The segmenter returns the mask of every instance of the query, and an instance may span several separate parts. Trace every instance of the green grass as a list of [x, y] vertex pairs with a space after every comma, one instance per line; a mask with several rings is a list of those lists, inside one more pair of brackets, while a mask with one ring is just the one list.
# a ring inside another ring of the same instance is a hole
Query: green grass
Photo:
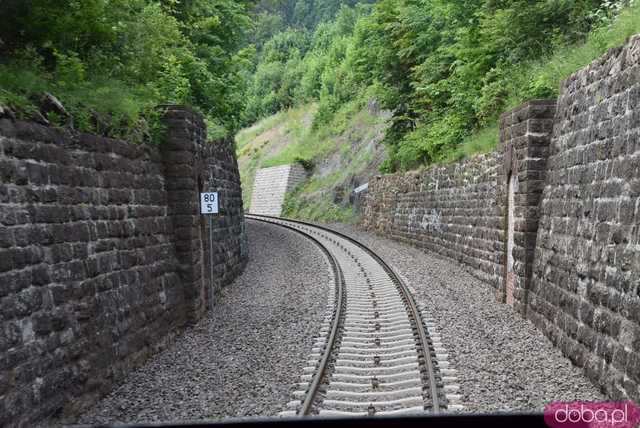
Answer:
[[263, 168], [293, 163], [299, 159], [312, 160], [327, 154], [335, 148], [331, 136], [325, 129], [318, 132], [313, 132], [310, 127], [303, 129], [299, 123], [293, 122], [290, 126], [292, 137], [292, 142], [286, 146], [284, 150], [264, 160], [261, 165]]
[[0, 64], [0, 103], [14, 106], [21, 112], [28, 114], [33, 111], [37, 110], [32, 100], [28, 99], [30, 94], [48, 91], [52, 86], [44, 73], [35, 70], [14, 65]]
[[[249, 208], [254, 176], [257, 169], [292, 163], [301, 159], [308, 160], [317, 163], [328, 158], [339, 159], [342, 165], [336, 170], [310, 176], [295, 192], [287, 195], [285, 211], [288, 216], [326, 222], [331, 221], [350, 222], [355, 221], [355, 214], [351, 208], [334, 204], [331, 196], [334, 189], [346, 182], [369, 166], [374, 159], [370, 150], [364, 150], [357, 145], [371, 139], [385, 123], [380, 116], [372, 115], [365, 109], [359, 109], [359, 103], [353, 102], [343, 106], [328, 124], [314, 129], [310, 122], [318, 108], [315, 104], [302, 106], [275, 114], [240, 132], [236, 137], [238, 154], [240, 159], [244, 207]], [[267, 135], [273, 135], [273, 141], [264, 141]], [[266, 151], [272, 152], [271, 156], [266, 156]], [[282, 148], [274, 152], [274, 147]], [[275, 130], [280, 131], [276, 136]]]
[[[239, 131], [235, 138], [236, 144], [236, 153], [238, 157], [243, 193], [243, 204], [246, 210], [250, 207], [251, 194], [256, 170], [264, 167], [290, 163], [288, 158], [285, 162], [264, 165], [268, 150], [272, 149], [273, 145], [291, 145], [306, 137], [304, 124], [306, 116], [312, 116], [316, 109], [316, 104], [309, 104], [282, 111], [276, 114], [263, 119], [250, 127]], [[268, 139], [264, 137], [272, 134]]]
[[269, 129], [273, 128], [279, 124], [288, 120], [288, 116], [290, 115], [290, 110], [286, 110], [277, 113], [277, 114], [270, 116], [259, 121], [250, 127], [241, 130], [236, 134], [235, 138], [238, 152], [240, 151], [256, 138], [259, 135]]
[[[110, 137], [127, 139], [133, 142], [140, 142], [160, 127], [155, 106], [160, 102], [153, 92], [141, 85], [132, 85], [118, 80], [101, 77], [90, 77], [78, 80], [61, 80], [46, 72], [35, 63], [16, 62], [8, 64], [0, 64], [0, 103], [13, 106], [21, 119], [28, 119], [38, 108], [34, 96], [46, 92], [54, 94], [65, 107], [73, 119], [73, 128], [87, 132], [96, 132], [91, 117], [92, 110], [110, 121]], [[55, 125], [62, 125], [61, 118], [52, 116], [48, 118]]]
[[305, 197], [302, 189], [288, 194], [285, 198], [282, 215], [285, 217], [302, 219], [324, 223], [331, 223], [335, 222], [353, 224], [357, 222], [358, 216], [355, 210], [350, 206], [340, 206], [335, 204], [328, 197], [316, 198], [311, 198]]
[[497, 119], [494, 124], [478, 130], [467, 138], [465, 138], [461, 144], [444, 163], [454, 162], [463, 158], [471, 157], [477, 154], [492, 152], [497, 147], [499, 139], [499, 131]]
[[333, 135], [331, 144], [334, 152], [340, 154], [342, 168], [323, 176], [315, 175], [310, 177], [293, 192], [287, 195], [283, 209], [285, 215], [294, 218], [300, 218], [323, 222], [355, 223], [357, 219], [357, 212], [350, 205], [339, 205], [334, 203], [331, 196], [336, 188], [349, 182], [350, 178], [367, 168], [373, 160], [371, 151], [365, 150], [361, 147], [356, 147], [359, 142], [370, 140], [376, 131], [376, 126], [380, 127], [380, 118], [372, 115], [364, 109], [353, 113], [352, 106], [345, 106], [346, 113], [336, 115], [336, 121], [329, 124], [328, 128]]
[[249, 162], [247, 167], [240, 170], [240, 175], [242, 190], [243, 207], [249, 208], [252, 194], [253, 186], [253, 179], [258, 166], [258, 159], [252, 158]]
[[[244, 192], [250, 195], [249, 177], [252, 181], [255, 169], [291, 163], [299, 159], [320, 160], [337, 153], [345, 165], [343, 169], [321, 176], [312, 176], [294, 192], [287, 196], [284, 211], [288, 216], [319, 221], [354, 221], [355, 215], [351, 209], [335, 205], [330, 197], [333, 190], [371, 162], [371, 154], [363, 150], [354, 150], [351, 143], [372, 137], [368, 132], [375, 126], [377, 119], [362, 108], [362, 103], [355, 100], [346, 104], [336, 112], [329, 123], [316, 129], [300, 124], [301, 111], [309, 107], [301, 107], [276, 114], [239, 133], [237, 137], [239, 153], [244, 156], [250, 155], [247, 150], [259, 135], [276, 126], [284, 126], [289, 142], [283, 149], [268, 157], [262, 157], [259, 149], [254, 153], [245, 171]], [[629, 36], [640, 32], [640, 1], [622, 11], [618, 18], [608, 26], [592, 31], [583, 44], [560, 47], [544, 58], [515, 66], [505, 82], [505, 110], [509, 110], [530, 99], [557, 97], [561, 81], [602, 55], [610, 48], [622, 45]], [[497, 149], [499, 137], [498, 117], [487, 119], [487, 126], [480, 128], [464, 139], [441, 163], [448, 163]]]
[[[379, 123], [379, 118], [369, 114], [358, 100], [346, 104], [334, 114], [330, 122], [316, 129], [301, 124], [301, 111], [308, 111], [308, 105], [278, 113], [259, 122], [251, 128], [241, 131], [237, 136], [239, 152], [244, 156], [251, 156], [244, 171], [243, 192], [249, 198], [254, 173], [257, 168], [287, 164], [299, 159], [323, 160], [331, 156], [340, 158], [343, 168], [320, 175], [312, 175], [294, 191], [286, 196], [283, 215], [323, 222], [355, 222], [358, 216], [351, 207], [333, 203], [333, 191], [372, 163], [372, 154], [354, 143], [371, 138], [373, 130]], [[505, 99], [505, 112], [531, 99], [557, 97], [561, 81], [602, 55], [610, 48], [622, 45], [629, 36], [640, 32], [640, 1], [624, 10], [616, 20], [608, 26], [593, 31], [582, 44], [571, 46], [559, 47], [544, 58], [515, 66], [507, 76], [504, 83]], [[441, 163], [449, 163], [495, 150], [499, 140], [498, 116], [485, 120], [487, 125], [478, 129], [462, 140]], [[284, 127], [289, 143], [283, 149], [268, 157], [262, 155], [262, 149], [252, 148], [252, 141], [265, 132], [279, 126]]]
[[540, 93], [544, 95], [546, 91], [552, 91], [551, 95], [557, 96], [559, 89], [560, 83], [569, 76], [604, 54], [608, 49], [623, 45], [630, 36], [640, 32], [640, 2], [635, 2], [635, 4], [622, 10], [616, 20], [609, 25], [595, 29], [590, 33], [584, 43], [578, 45], [561, 47], [555, 50], [550, 56], [537, 61], [524, 64], [520, 70], [525, 77], [525, 82], [521, 85], [526, 91], [518, 91], [512, 90], [508, 99], [508, 109], [516, 106]]
[[341, 148], [337, 146], [336, 137], [353, 127], [354, 122], [362, 122], [366, 125], [371, 126], [375, 125], [376, 119], [365, 111], [359, 110], [359, 102], [354, 101], [346, 104], [336, 113], [331, 122], [316, 129], [311, 126], [305, 126], [294, 117], [288, 117], [289, 123], [288, 127], [291, 133], [292, 141], [286, 148], [275, 155], [263, 160], [260, 167], [269, 167], [287, 164], [297, 161], [298, 159], [309, 160], [319, 159]]
[[[531, 61], [521, 65], [513, 70], [509, 77], [508, 85], [506, 89], [508, 93], [505, 111], [512, 109], [528, 100], [536, 98], [553, 98], [558, 96], [560, 84], [563, 80], [604, 54], [608, 49], [622, 45], [631, 36], [640, 32], [640, 1], [623, 10], [614, 22], [609, 25], [592, 31], [584, 42], [577, 45], [560, 47], [548, 56], [536, 61]], [[498, 142], [498, 118], [488, 121], [489, 125], [478, 130], [464, 140], [460, 145], [450, 156], [446, 158], [445, 163], [457, 160], [463, 157], [469, 157], [479, 153], [486, 153], [496, 149]]]

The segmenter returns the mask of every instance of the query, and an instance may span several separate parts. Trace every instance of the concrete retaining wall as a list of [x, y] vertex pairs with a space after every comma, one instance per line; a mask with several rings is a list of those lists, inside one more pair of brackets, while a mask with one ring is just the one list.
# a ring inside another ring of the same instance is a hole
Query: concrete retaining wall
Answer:
[[282, 211], [282, 207], [286, 193], [291, 191], [306, 178], [306, 172], [300, 164], [296, 163], [294, 164], [284, 165], [259, 169], [256, 173], [254, 180], [250, 210], [251, 214], [259, 214], [275, 216], [280, 216]]

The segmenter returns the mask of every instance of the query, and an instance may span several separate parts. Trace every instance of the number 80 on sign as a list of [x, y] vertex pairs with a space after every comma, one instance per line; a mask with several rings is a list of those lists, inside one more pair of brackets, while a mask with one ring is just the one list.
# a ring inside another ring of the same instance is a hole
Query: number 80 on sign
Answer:
[[218, 192], [205, 192], [200, 194], [200, 200], [201, 214], [218, 214], [219, 210]]

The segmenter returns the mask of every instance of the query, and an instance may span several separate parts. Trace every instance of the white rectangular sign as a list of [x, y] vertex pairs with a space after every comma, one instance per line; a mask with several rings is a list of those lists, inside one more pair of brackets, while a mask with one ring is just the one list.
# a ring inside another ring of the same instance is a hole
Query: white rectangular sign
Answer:
[[218, 214], [219, 210], [218, 192], [206, 192], [200, 194], [200, 198], [201, 214]]

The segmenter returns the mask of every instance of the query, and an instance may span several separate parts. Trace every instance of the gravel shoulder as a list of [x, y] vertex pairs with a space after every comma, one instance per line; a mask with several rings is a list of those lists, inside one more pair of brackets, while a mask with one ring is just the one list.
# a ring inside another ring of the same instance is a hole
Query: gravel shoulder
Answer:
[[453, 368], [458, 370], [460, 390], [465, 411], [475, 412], [526, 411], [542, 411], [548, 401], [574, 399], [605, 399], [599, 389], [592, 385], [579, 368], [572, 365], [531, 322], [524, 319], [510, 307], [495, 300], [494, 288], [472, 276], [458, 263], [404, 244], [376, 236], [347, 225], [330, 225], [335, 229], [354, 237], [377, 252], [415, 287], [417, 303], [424, 304], [439, 328]]
[[186, 330], [165, 350], [151, 358], [147, 364], [130, 374], [128, 380], [73, 423], [87, 424], [174, 421], [274, 416], [285, 409], [305, 364], [324, 315], [330, 278], [327, 264], [321, 252], [306, 238], [283, 228], [247, 220], [250, 257], [246, 270], [233, 284], [224, 288], [213, 315], [203, 319], [195, 326]]

